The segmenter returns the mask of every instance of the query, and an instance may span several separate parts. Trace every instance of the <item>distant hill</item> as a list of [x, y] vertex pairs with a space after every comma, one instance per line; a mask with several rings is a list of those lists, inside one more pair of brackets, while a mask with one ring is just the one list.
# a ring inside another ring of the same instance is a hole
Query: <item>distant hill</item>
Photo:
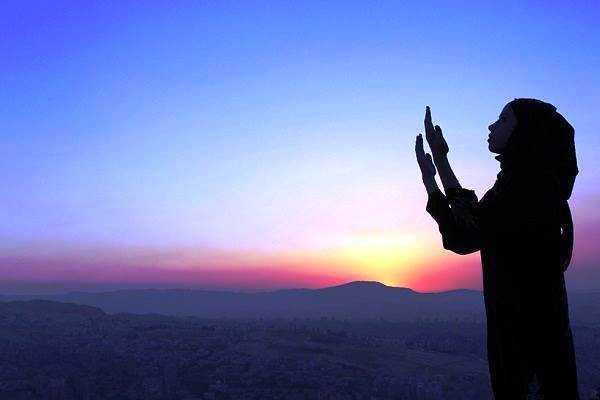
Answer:
[[41, 314], [49, 316], [62, 315], [71, 315], [77, 317], [97, 317], [105, 314], [100, 308], [84, 305], [37, 299], [31, 299], [33, 300], [9, 301], [0, 301], [0, 313], [9, 312], [13, 312], [20, 315], [26, 315], [30, 314], [35, 315]]
[[[97, 307], [107, 313], [129, 312], [139, 314], [152, 313], [177, 316], [194, 316], [206, 318], [312, 318], [331, 317], [356, 320], [375, 319], [385, 319], [393, 321], [444, 320], [484, 320], [485, 316], [482, 291], [472, 290], [457, 290], [435, 293], [420, 293], [407, 288], [387, 286], [379, 282], [363, 281], [353, 281], [342, 285], [317, 289], [287, 289], [254, 293], [183, 289], [166, 289], [122, 290], [96, 293], [82, 292], [72, 292], [64, 294], [36, 296], [4, 296], [3, 300], [16, 300], [41, 299], [80, 304]], [[600, 321], [600, 292], [570, 294], [569, 299], [573, 320], [584, 319], [588, 322]]]
[[478, 291], [458, 290], [439, 293], [419, 293], [407, 288], [387, 286], [378, 282], [356, 281], [341, 285], [318, 289], [290, 289], [253, 293], [182, 289], [158, 290], [160, 289], [124, 290], [97, 293], [81, 292], [72, 292], [64, 294], [36, 296], [5, 296], [2, 300], [25, 300], [34, 298], [87, 305], [99, 308], [108, 313], [126, 312], [139, 314], [152, 313], [180, 316], [194, 316], [208, 318], [311, 318], [332, 317], [344, 319], [387, 319], [397, 321], [444, 319], [482, 319], [484, 315], [482, 294]]

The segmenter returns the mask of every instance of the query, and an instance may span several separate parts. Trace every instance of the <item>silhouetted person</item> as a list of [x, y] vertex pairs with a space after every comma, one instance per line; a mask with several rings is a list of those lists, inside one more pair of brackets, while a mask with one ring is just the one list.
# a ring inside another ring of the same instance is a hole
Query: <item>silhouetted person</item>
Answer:
[[[428, 196], [426, 209], [438, 224], [444, 248], [462, 255], [480, 251], [482, 265], [484, 297], [487, 320], [487, 350], [492, 387], [496, 400], [518, 400], [526, 398], [530, 381], [535, 373], [545, 399], [579, 400], [574, 349], [568, 313], [567, 297], [563, 274], [570, 262], [573, 243], [573, 226], [568, 202], [578, 171], [574, 142], [574, 129], [552, 105], [535, 99], [515, 99], [504, 107], [497, 121], [489, 126], [489, 150], [497, 155], [501, 169], [493, 186], [479, 201], [473, 191], [461, 187], [447, 160], [448, 147], [440, 127], [432, 124], [430, 110], [426, 107], [425, 122], [426, 137], [433, 155], [424, 153], [422, 135], [417, 135], [415, 150]], [[435, 179], [436, 167], [444, 187], [445, 195], [438, 188]]]

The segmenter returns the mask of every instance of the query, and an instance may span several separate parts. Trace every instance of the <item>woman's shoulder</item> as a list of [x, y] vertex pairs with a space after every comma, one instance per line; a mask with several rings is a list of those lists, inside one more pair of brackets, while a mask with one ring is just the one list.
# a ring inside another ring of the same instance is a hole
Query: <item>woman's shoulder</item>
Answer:
[[558, 189], [555, 178], [551, 174], [540, 171], [536, 173], [529, 173], [525, 172], [506, 175], [499, 177], [492, 188], [486, 193], [482, 200], [489, 209], [498, 211], [503, 210], [522, 210], [526, 212], [536, 209], [540, 212], [547, 209], [554, 207], [553, 205], [558, 204]]
[[497, 194], [502, 195], [536, 194], [553, 193], [557, 190], [556, 180], [552, 173], [541, 170], [536, 171], [524, 171], [502, 172], [498, 174], [496, 181], [490, 191]]

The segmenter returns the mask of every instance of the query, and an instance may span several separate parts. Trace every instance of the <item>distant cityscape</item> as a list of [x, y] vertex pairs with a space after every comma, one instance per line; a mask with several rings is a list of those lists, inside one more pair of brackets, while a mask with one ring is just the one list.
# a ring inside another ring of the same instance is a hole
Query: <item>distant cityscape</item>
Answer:
[[[487, 368], [484, 321], [462, 319], [452, 315], [427, 321], [397, 321], [379, 316], [370, 319], [354, 320], [333, 315], [316, 318], [211, 318], [122, 313], [109, 314], [97, 307], [45, 300], [0, 301], [0, 400], [42, 400], [143, 399], [179, 400], [270, 399], [358, 399], [455, 400], [492, 399]], [[600, 399], [600, 324], [573, 322], [582, 400]], [[343, 288], [353, 292], [361, 285]]]

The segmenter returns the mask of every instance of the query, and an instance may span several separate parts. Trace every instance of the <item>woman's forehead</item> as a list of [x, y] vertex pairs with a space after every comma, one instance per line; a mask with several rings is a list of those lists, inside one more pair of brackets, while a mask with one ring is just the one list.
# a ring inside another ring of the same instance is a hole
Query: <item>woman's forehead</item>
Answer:
[[505, 115], [511, 113], [512, 109], [512, 108], [510, 104], [511, 103], [507, 103], [503, 108], [500, 115]]

